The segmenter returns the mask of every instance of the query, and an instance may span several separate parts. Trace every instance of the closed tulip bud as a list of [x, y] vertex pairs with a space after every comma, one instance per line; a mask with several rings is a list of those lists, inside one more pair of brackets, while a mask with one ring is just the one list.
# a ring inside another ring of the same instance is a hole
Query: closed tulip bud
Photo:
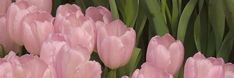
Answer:
[[16, 0], [16, 2], [24, 1], [31, 5], [38, 7], [40, 9], [48, 12], [51, 13], [52, 7], [52, 0]]
[[181, 65], [183, 61], [184, 53], [184, 48], [182, 42], [178, 40], [176, 40], [169, 34], [165, 34], [165, 35], [161, 37], [157, 36], [153, 37], [150, 41], [148, 46], [147, 51], [146, 61], [149, 62], [153, 65], [169, 73], [174, 75], [177, 72]]
[[132, 54], [133, 49], [135, 44], [135, 40], [136, 34], [133, 28], [127, 28], [125, 24], [121, 21], [120, 20], [116, 20], [110, 23], [106, 24], [102, 22], [97, 22], [97, 46], [98, 54], [103, 62], [106, 66], [112, 69], [115, 69], [125, 65], [126, 64], [127, 64]]
[[76, 14], [76, 17], [83, 16], [84, 16], [79, 6], [78, 6], [74, 4], [70, 5], [72, 4], [66, 4], [64, 5], [60, 5], [57, 9], [55, 20], [55, 24], [54, 22], [55, 28], [55, 32], [61, 32], [63, 27], [64, 26], [60, 23], [64, 23], [62, 22], [65, 21], [68, 16]]
[[224, 65], [225, 75], [225, 77], [223, 78], [234, 78], [234, 64], [228, 63]]
[[26, 2], [22, 1], [19, 1], [21, 2], [12, 3], [8, 9], [6, 17], [7, 21], [6, 19], [7, 23], [7, 29], [10, 37], [13, 41], [19, 45], [23, 45], [22, 36], [23, 36], [22, 33], [23, 33], [22, 31], [23, 29], [22, 24], [22, 20], [27, 14], [37, 10], [37, 8], [33, 6], [29, 6]]
[[19, 46], [16, 45], [10, 38], [7, 32], [6, 19], [5, 17], [0, 17], [0, 46], [1, 44], [6, 52], [13, 51], [17, 51]]
[[81, 53], [83, 52], [77, 52], [76, 50], [72, 49], [67, 46], [64, 46], [59, 52], [56, 58], [56, 63], [55, 63], [57, 68], [56, 69], [57, 73], [59, 78], [101, 78], [101, 67], [99, 63], [94, 61], [87, 61], [90, 60]]
[[132, 76], [131, 78], [173, 78], [173, 76], [172, 75], [168, 73], [163, 71], [164, 70], [161, 70], [156, 67], [151, 65], [152, 64], [144, 63], [141, 67], [141, 69], [139, 69], [135, 70], [135, 71]]
[[100, 6], [96, 7], [88, 7], [90, 8], [86, 9], [85, 14], [85, 16], [87, 16], [93, 19], [95, 22], [100, 21], [105, 22], [103, 23], [108, 23], [112, 21], [112, 18], [111, 13], [107, 8]]
[[10, 6], [11, 2], [11, 0], [1, 0], [0, 3], [1, 7], [0, 8], [0, 17], [5, 15], [9, 6]]
[[211, 57], [210, 58], [206, 58], [199, 52], [197, 53], [192, 57], [189, 57], [186, 62], [185, 64], [184, 71], [184, 78], [224, 78], [224, 70], [223, 66], [224, 62], [223, 59], [219, 58], [215, 58]]
[[43, 42], [49, 35], [51, 33], [53, 33], [54, 29], [53, 22], [54, 18], [48, 13], [43, 11], [38, 11], [30, 13], [29, 14], [25, 16], [22, 22], [24, 23], [22, 23], [23, 29], [23, 41], [24, 45], [28, 52], [32, 53], [33, 54], [40, 54], [40, 49]]

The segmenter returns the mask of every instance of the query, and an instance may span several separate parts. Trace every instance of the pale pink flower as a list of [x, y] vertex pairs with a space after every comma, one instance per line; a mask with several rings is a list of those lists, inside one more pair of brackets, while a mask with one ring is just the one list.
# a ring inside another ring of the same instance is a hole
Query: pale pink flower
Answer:
[[7, 10], [10, 5], [12, 1], [10, 0], [0, 0], [0, 6], [1, 4], [0, 11], [0, 17], [5, 15], [7, 11]]
[[146, 61], [159, 68], [169, 73], [174, 75], [179, 69], [182, 64], [184, 56], [184, 48], [182, 42], [178, 40], [176, 40], [169, 34], [165, 34], [164, 36], [160, 37], [161, 36], [156, 36], [152, 38], [151, 39], [148, 45], [147, 52]]
[[22, 36], [23, 30], [22, 23], [22, 19], [29, 13], [37, 10], [37, 8], [33, 6], [29, 6], [26, 2], [23, 1], [19, 1], [21, 2], [12, 3], [8, 9], [6, 17], [7, 21], [6, 19], [7, 23], [7, 30], [11, 39], [16, 43], [19, 45], [23, 45]]
[[223, 78], [234, 78], [234, 64], [228, 63], [224, 65], [225, 75], [225, 77]]
[[98, 53], [101, 59], [106, 66], [112, 69], [115, 69], [125, 65], [126, 64], [127, 64], [132, 54], [133, 49], [135, 44], [135, 40], [136, 34], [133, 28], [127, 28], [127, 27], [123, 22], [119, 20], [116, 20], [112, 22], [107, 24], [103, 23], [104, 22], [99, 22], [96, 24], [98, 28], [97, 29], [97, 47]]
[[92, 18], [95, 22], [100, 21], [106, 23], [108, 23], [112, 21], [112, 16], [110, 11], [106, 8], [102, 6], [97, 6], [99, 7], [88, 7], [85, 12], [85, 16]]
[[22, 22], [23, 32], [23, 39], [22, 37], [24, 45], [28, 52], [32, 53], [33, 54], [40, 54], [40, 50], [41, 46], [44, 41], [49, 35], [49, 34], [54, 32], [54, 28], [53, 24], [54, 18], [48, 13], [44, 11], [37, 11], [30, 13], [25, 16]]
[[205, 58], [204, 55], [203, 55], [200, 52], [196, 53], [193, 57], [189, 57], [186, 62], [185, 64], [184, 71], [184, 78], [224, 78], [224, 70], [223, 66], [224, 62], [222, 58], [215, 58], [211, 57], [209, 58]]
[[49, 14], [51, 12], [52, 8], [52, 0], [16, 0], [16, 2], [25, 1], [29, 4], [37, 7], [42, 10], [47, 11]]

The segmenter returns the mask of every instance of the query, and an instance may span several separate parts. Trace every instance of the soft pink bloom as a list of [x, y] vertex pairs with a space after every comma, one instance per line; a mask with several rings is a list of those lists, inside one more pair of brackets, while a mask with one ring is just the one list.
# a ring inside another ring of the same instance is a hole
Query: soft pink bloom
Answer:
[[31, 13], [30, 13], [25, 16], [22, 22], [24, 23], [22, 23], [23, 29], [23, 42], [27, 51], [33, 54], [40, 54], [40, 49], [43, 42], [48, 36], [51, 32], [52, 34], [54, 30], [53, 22], [54, 18], [48, 13], [44, 11], [36, 11]]
[[0, 45], [2, 45], [6, 53], [7, 52], [8, 52], [12, 50], [13, 51], [18, 51], [16, 50], [20, 47], [16, 45], [10, 38], [7, 32], [6, 19], [5, 17], [0, 17]]
[[134, 73], [132, 74], [131, 78], [173, 78], [173, 76], [172, 75], [168, 73], [163, 71], [164, 70], [161, 70], [156, 67], [151, 65], [152, 64], [144, 63], [141, 67], [141, 69], [136, 69]]
[[19, 45], [23, 45], [22, 38], [22, 32], [23, 34], [22, 29], [23, 31], [22, 23], [22, 19], [29, 13], [37, 10], [36, 7], [32, 6], [29, 6], [26, 2], [22, 1], [14, 3], [12, 3], [8, 9], [6, 17], [7, 21], [6, 19], [7, 23], [7, 30], [11, 39], [16, 43]]
[[112, 16], [110, 11], [106, 8], [102, 6], [97, 6], [99, 7], [88, 7], [85, 12], [85, 16], [91, 17], [95, 22], [97, 21], [101, 21], [105, 23], [108, 23], [112, 21]]
[[58, 74], [58, 78], [101, 78], [101, 67], [99, 63], [94, 61], [87, 61], [90, 60], [81, 53], [83, 52], [76, 52], [78, 51], [70, 48], [68, 47], [70, 46], [63, 46], [63, 48], [61, 49], [57, 55], [55, 64], [57, 73]]
[[68, 42], [72, 48], [76, 48], [77, 49], [82, 48], [86, 48], [89, 55], [90, 54], [91, 54], [94, 48], [95, 40], [94, 23], [92, 19], [84, 16], [80, 9], [77, 5], [73, 5], [67, 4], [66, 5], [62, 5], [58, 8], [56, 16], [55, 23], [56, 32], [60, 32], [67, 35], [68, 41]]
[[132, 54], [133, 49], [135, 44], [135, 40], [136, 34], [133, 28], [127, 28], [127, 27], [123, 22], [119, 20], [116, 20], [110, 23], [106, 24], [102, 22], [98, 22], [97, 25], [97, 47], [98, 53], [101, 59], [107, 67], [112, 68], [110, 69], [115, 69], [119, 67], [123, 66], [128, 63], [129, 60]]
[[148, 45], [147, 52], [146, 61], [151, 63], [153, 65], [165, 71], [174, 75], [177, 72], [181, 65], [183, 61], [184, 53], [184, 48], [182, 42], [178, 40], [176, 40], [169, 34], [165, 34], [164, 36], [160, 37], [161, 36], [156, 36], [152, 38], [151, 39]]
[[55, 20], [55, 24], [54, 22], [55, 26], [55, 31], [57, 32], [61, 32], [63, 27], [64, 26], [60, 23], [64, 23], [62, 22], [65, 21], [67, 17], [75, 14], [77, 16], [75, 17], [84, 16], [79, 6], [78, 6], [74, 4], [66, 4], [64, 5], [60, 5], [57, 9]]
[[224, 62], [222, 58], [214, 58], [212, 57], [206, 58], [199, 52], [197, 53], [192, 57], [189, 57], [186, 62], [185, 64], [184, 71], [184, 78], [224, 78], [224, 70], [223, 66]]
[[224, 65], [225, 75], [225, 77], [223, 78], [234, 78], [234, 64], [228, 63]]
[[12, 1], [10, 0], [0, 0], [0, 6], [1, 4], [0, 11], [0, 17], [6, 14], [7, 10], [10, 5]]
[[16, 2], [25, 1], [29, 4], [37, 7], [42, 10], [46, 11], [50, 13], [52, 9], [52, 0], [16, 0]]
[[49, 67], [44, 61], [40, 60], [37, 56], [29, 55], [24, 55], [20, 57], [16, 56], [17, 55], [13, 52], [10, 52], [9, 54], [2, 59], [1, 58], [0, 67], [0, 77], [3, 78], [56, 78], [56, 76], [55, 72], [53, 72], [54, 70]]

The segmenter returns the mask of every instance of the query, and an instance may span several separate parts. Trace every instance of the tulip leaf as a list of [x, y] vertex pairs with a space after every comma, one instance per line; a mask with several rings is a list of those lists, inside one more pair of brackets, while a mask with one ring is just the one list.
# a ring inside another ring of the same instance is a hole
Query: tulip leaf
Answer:
[[5, 56], [5, 54], [3, 46], [0, 44], [0, 56], [1, 58]]
[[225, 37], [223, 42], [222, 43], [221, 47], [218, 52], [217, 55], [219, 57], [224, 57], [222, 58], [226, 61], [224, 62], [228, 62], [231, 52], [232, 48], [233, 48], [234, 38], [233, 32], [234, 32], [234, 31], [230, 31], [229, 32], [226, 37]]
[[226, 17], [228, 25], [231, 30], [234, 30], [234, 10], [233, 3], [234, 5], [234, 0], [223, 0], [225, 1], [224, 4], [226, 9], [225, 10]]
[[179, 15], [179, 9], [178, 0], [172, 0], [172, 7], [173, 5], [172, 10], [172, 15], [171, 28], [173, 36], [176, 36], [177, 32], [178, 25]]
[[165, 19], [166, 24], [169, 25], [171, 24], [171, 18], [172, 20], [171, 14], [169, 8], [167, 4], [167, 0], [162, 0], [161, 3], [161, 7], [162, 13]]
[[209, 25], [208, 30], [208, 35], [209, 33], [207, 40], [207, 46], [206, 55], [209, 56], [214, 56], [216, 51], [215, 46], [216, 45], [215, 40], [215, 36], [213, 31], [210, 25], [208, 24]]
[[216, 46], [216, 50], [218, 50], [220, 45], [221, 45], [221, 43], [223, 39], [225, 28], [225, 15], [223, 5], [223, 0], [209, 0], [208, 6], [208, 10], [209, 20], [211, 24], [213, 30], [214, 30]]
[[100, 6], [101, 5], [102, 6], [109, 7], [109, 5], [108, 0], [92, 0], [95, 6]]
[[161, 7], [158, 0], [144, 0], [144, 1], [146, 4], [147, 9], [149, 14], [147, 14], [151, 21], [152, 19], [153, 23], [152, 21], [153, 25], [154, 31], [157, 31], [155, 32], [159, 35], [164, 35], [164, 34], [169, 32], [168, 28], [166, 24], [165, 19], [163, 16], [162, 12], [161, 11]]
[[[131, 75], [135, 69], [136, 69], [138, 64], [140, 60], [141, 54], [141, 49], [139, 48], [134, 48], [132, 55], [128, 63], [128, 64], [123, 67], [119, 68], [118, 71], [119, 76], [125, 75]], [[119, 78], [121, 77], [117, 77]]]
[[117, 4], [119, 5], [117, 5], [120, 12], [122, 16], [123, 20], [126, 24], [127, 25], [132, 27], [132, 25], [133, 27], [136, 21], [137, 15], [138, 17], [139, 4], [139, 0], [117, 0]]
[[189, 20], [197, 3], [198, 0], [190, 0], [186, 6], [185, 7], [182, 13], [180, 18], [178, 27], [177, 38], [183, 42], [184, 42], [187, 28], [188, 26]]

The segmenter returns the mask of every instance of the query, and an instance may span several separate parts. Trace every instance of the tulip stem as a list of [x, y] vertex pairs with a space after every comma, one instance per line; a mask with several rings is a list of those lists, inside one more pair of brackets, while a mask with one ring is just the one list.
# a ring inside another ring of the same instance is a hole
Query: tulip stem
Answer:
[[116, 70], [110, 70], [108, 73], [107, 78], [116, 78]]
[[117, 7], [116, 2], [115, 0], [109, 0], [110, 7], [112, 15], [114, 19], [119, 19], [119, 15]]

